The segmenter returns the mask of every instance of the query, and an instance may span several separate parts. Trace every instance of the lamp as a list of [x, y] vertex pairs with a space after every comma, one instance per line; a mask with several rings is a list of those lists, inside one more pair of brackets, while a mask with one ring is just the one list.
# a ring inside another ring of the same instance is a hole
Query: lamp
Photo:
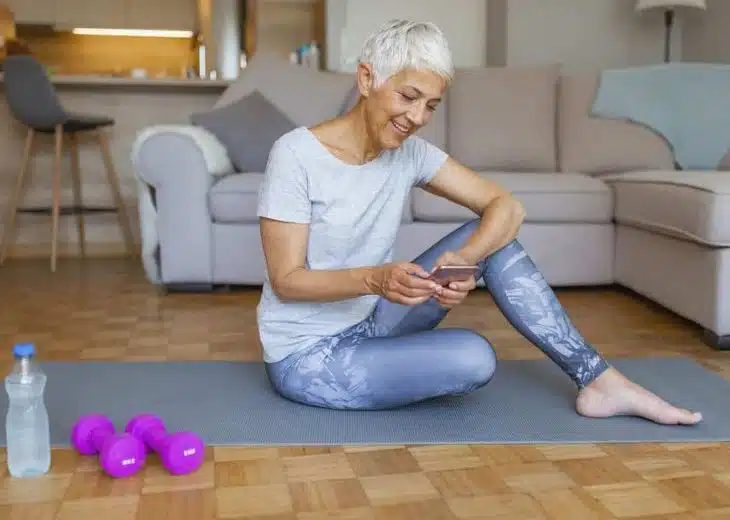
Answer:
[[674, 22], [675, 9], [680, 8], [694, 8], [704, 10], [706, 9], [706, 0], [637, 0], [636, 7], [636, 12], [641, 12], [654, 9], [664, 9], [665, 33], [665, 41], [664, 58], [665, 62], [669, 62], [670, 58], [671, 34]]

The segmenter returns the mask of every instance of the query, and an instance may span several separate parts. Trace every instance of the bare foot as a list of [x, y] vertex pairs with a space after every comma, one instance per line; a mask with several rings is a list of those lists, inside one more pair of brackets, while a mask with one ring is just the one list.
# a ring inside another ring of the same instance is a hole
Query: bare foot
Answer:
[[579, 392], [576, 403], [577, 412], [587, 417], [602, 418], [620, 415], [629, 415], [642, 417], [658, 423], [671, 425], [682, 424], [689, 425], [701, 421], [702, 417], [700, 413], [678, 408], [666, 402], [651, 392], [632, 382], [613, 368], [610, 368]]

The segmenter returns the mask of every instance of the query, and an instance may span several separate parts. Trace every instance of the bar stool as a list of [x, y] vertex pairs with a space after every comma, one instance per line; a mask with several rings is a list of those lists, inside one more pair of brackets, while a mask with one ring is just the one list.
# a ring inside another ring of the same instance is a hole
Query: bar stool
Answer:
[[[2, 63], [7, 103], [13, 115], [27, 130], [21, 168], [8, 204], [3, 237], [0, 247], [0, 266], [4, 263], [8, 251], [14, 242], [16, 233], [16, 217], [19, 212], [50, 213], [52, 217], [52, 240], [50, 258], [51, 270], [55, 272], [57, 260], [58, 238], [60, 215], [76, 214], [81, 257], [86, 257], [84, 213], [116, 212], [127, 251], [133, 255], [133, 239], [130, 225], [121, 195], [119, 181], [111, 156], [108, 137], [104, 129], [115, 124], [113, 119], [102, 116], [69, 113], [63, 108], [56, 91], [41, 63], [31, 56], [9, 56]], [[78, 136], [79, 132], [94, 132], [98, 140], [104, 165], [114, 201], [114, 208], [95, 208], [83, 206], [79, 160]], [[55, 153], [52, 177], [52, 204], [50, 209], [23, 209], [19, 207], [27, 188], [27, 180], [36, 134], [52, 134], [55, 139]], [[71, 176], [74, 205], [66, 209], [60, 207], [61, 183], [61, 162], [65, 135], [69, 138], [71, 153]]]

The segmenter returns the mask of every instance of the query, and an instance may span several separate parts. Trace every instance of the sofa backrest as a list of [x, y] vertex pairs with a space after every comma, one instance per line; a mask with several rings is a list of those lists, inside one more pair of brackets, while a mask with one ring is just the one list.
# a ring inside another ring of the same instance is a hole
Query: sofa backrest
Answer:
[[591, 117], [591, 108], [599, 81], [599, 73], [563, 74], [558, 85], [557, 110], [557, 141], [559, 168], [561, 172], [597, 175], [604, 173], [651, 169], [675, 169], [671, 149], [663, 138], [647, 128], [631, 122]]
[[446, 120], [448, 126], [447, 151], [456, 159], [473, 169], [481, 171], [507, 170], [531, 172], [555, 172], [557, 168], [555, 121], [557, 88], [560, 68], [555, 65], [536, 67], [504, 67], [458, 68], [448, 94]]

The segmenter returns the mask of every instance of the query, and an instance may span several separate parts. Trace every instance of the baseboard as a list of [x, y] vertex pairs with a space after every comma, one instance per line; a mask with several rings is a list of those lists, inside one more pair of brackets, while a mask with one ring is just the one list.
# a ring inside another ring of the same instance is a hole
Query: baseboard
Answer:
[[721, 336], [707, 329], [703, 330], [703, 341], [708, 345], [718, 350], [730, 350], [730, 334]]

